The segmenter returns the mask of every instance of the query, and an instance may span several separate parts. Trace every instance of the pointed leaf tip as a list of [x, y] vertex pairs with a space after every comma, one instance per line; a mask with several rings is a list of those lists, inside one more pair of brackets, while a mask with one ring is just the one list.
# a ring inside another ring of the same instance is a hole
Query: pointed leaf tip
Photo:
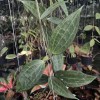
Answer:
[[80, 15], [82, 7], [81, 8], [71, 14], [60, 23], [53, 31], [49, 41], [49, 49], [48, 50], [53, 54], [61, 54], [62, 53], [70, 46], [74, 39], [78, 30], [80, 18]]
[[78, 87], [86, 85], [90, 83], [95, 79], [96, 79], [96, 76], [87, 75], [79, 71], [59, 71], [55, 73], [55, 77], [56, 77], [62, 81], [66, 86], [71, 87]]

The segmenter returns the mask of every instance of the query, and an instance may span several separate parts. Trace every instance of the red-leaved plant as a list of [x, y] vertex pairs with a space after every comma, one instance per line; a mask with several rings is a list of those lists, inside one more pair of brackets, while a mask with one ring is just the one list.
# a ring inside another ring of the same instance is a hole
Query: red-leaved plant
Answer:
[[8, 90], [13, 88], [13, 77], [11, 76], [9, 76], [6, 82], [5, 78], [3, 82], [2, 80], [0, 83], [1, 88], [0, 86], [0, 92], [4, 92], [8, 91]]

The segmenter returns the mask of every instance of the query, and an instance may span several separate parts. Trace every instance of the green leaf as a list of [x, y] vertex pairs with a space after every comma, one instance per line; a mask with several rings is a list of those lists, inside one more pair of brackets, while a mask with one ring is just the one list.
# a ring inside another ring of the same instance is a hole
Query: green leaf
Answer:
[[84, 30], [87, 31], [89, 31], [93, 29], [93, 26], [92, 25], [89, 25], [85, 26]]
[[20, 34], [22, 35], [20, 36], [27, 38], [29, 34], [28, 34], [25, 32], [24, 32]]
[[16, 55], [14, 54], [8, 54], [6, 57], [6, 59], [12, 59], [16, 58]]
[[27, 10], [28, 10], [36, 17], [38, 17], [36, 7], [35, 1], [23, 0], [17, 0], [20, 1], [22, 4], [23, 2], [23, 4]]
[[44, 62], [45, 60], [45, 62], [49, 60], [50, 59], [49, 56], [45, 56], [43, 59]]
[[100, 13], [96, 13], [96, 19], [100, 19]]
[[42, 76], [36, 84], [36, 85], [40, 85], [48, 83], [48, 76], [47, 76], [43, 74]]
[[70, 15], [66, 18], [56, 27], [52, 33], [49, 43], [49, 51], [53, 54], [59, 54], [65, 51], [67, 47], [68, 48], [70, 46], [74, 39], [76, 35], [78, 29], [80, 18], [80, 13], [82, 8], [79, 9]]
[[49, 29], [51, 28], [46, 27], [44, 28], [46, 33], [45, 36], [47, 44], [49, 45], [49, 43], [51, 36], [51, 32], [53, 32]]
[[97, 42], [100, 43], [100, 41], [96, 39], [93, 39]]
[[68, 48], [71, 55], [71, 57], [76, 57], [75, 50], [74, 49], [74, 45], [72, 45]]
[[95, 28], [96, 32], [97, 30], [98, 35], [100, 35], [100, 30], [96, 25]]
[[[0, 77], [0, 83], [6, 83], [6, 80], [2, 77]], [[1, 86], [1, 85], [0, 84], [0, 86]]]
[[17, 91], [24, 91], [29, 89], [33, 87], [39, 80], [42, 76], [42, 73], [45, 67], [45, 62], [41, 60], [34, 60], [24, 66], [23, 67], [19, 75], [18, 76], [17, 84], [16, 87]]
[[74, 45], [71, 45], [69, 48], [69, 52], [72, 53], [74, 53], [75, 52], [74, 47]]
[[[68, 10], [66, 5], [64, 1], [61, 5], [60, 3], [61, 7], [66, 15], [67, 17], [68, 15]], [[61, 2], [65, 0], [63, 0], [58, 0], [58, 2]]]
[[56, 17], [50, 17], [48, 18], [47, 19], [47, 20], [55, 24], [58, 24], [62, 22], [62, 19], [60, 19]]
[[62, 2], [57, 2], [53, 4], [45, 10], [43, 14], [41, 15], [41, 19], [45, 18], [47, 16], [51, 13], [58, 7], [63, 3], [64, 3], [64, 1]]
[[37, 35], [37, 34], [34, 30], [29, 30], [28, 34], [34, 37], [35, 39]]
[[4, 56], [2, 55], [7, 52], [8, 48], [6, 47], [4, 47], [0, 52], [0, 56]]
[[92, 39], [90, 41], [90, 47], [93, 47], [95, 45], [95, 41], [96, 40]]
[[[31, 12], [33, 15], [34, 16], [37, 18], [39, 18], [38, 15], [35, 1], [29, 0], [17, 0], [20, 1], [22, 4], [23, 2], [23, 4], [27, 10]], [[39, 4], [39, 9], [41, 14], [44, 12], [44, 8], [40, 5]]]
[[53, 55], [52, 59], [54, 71], [56, 72], [57, 71], [62, 70], [62, 67], [64, 63], [63, 54], [58, 54], [60, 55]]
[[75, 71], [71, 70], [73, 71], [59, 71], [55, 73], [55, 77], [56, 77], [62, 81], [66, 86], [71, 87], [78, 87], [86, 85], [90, 83], [95, 79], [97, 78], [95, 76], [87, 75], [79, 71]]
[[48, 82], [49, 84], [50, 89], [59, 95], [64, 97], [74, 99], [78, 99], [75, 97], [74, 96], [66, 87], [61, 80], [60, 80], [55, 77], [50, 77]]
[[88, 53], [90, 52], [90, 43], [88, 42], [89, 43], [85, 43], [80, 49], [81, 52]]

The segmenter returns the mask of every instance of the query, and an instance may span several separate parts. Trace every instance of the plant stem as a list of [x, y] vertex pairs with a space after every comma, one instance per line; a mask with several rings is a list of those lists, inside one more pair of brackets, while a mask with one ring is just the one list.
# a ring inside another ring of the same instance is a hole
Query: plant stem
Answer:
[[[41, 34], [39, 35], [42, 37], [40, 37], [43, 41], [43, 45], [45, 48], [46, 53], [47, 52], [46, 48], [48, 45], [47, 46], [47, 41], [45, 35], [42, 23], [40, 16], [39, 5], [37, 0], [35, 0], [37, 9], [38, 16], [39, 18], [39, 22], [41, 30]], [[50, 58], [51, 63], [52, 63], [51, 58], [51, 53], [49, 51], [48, 54]], [[51, 76], [50, 77], [52, 86], [52, 91], [53, 89], [53, 86]], [[54, 95], [54, 91], [53, 90], [53, 95]], [[53, 99], [55, 100], [55, 98]], [[54, 73], [54, 70], [53, 71]]]
[[[39, 5], [37, 0], [35, 0], [37, 9], [37, 11], [39, 19], [40, 29], [41, 29], [40, 38], [41, 39], [43, 40], [43, 45], [45, 48], [46, 49], [45, 36], [45, 35], [42, 23], [40, 16]], [[40, 42], [42, 42], [41, 40]]]
[[27, 100], [28, 99], [28, 95], [27, 92], [23, 92], [23, 94], [24, 100]]
[[12, 15], [11, 7], [10, 0], [8, 0], [9, 12], [10, 10], [11, 23], [12, 27], [11, 25], [12, 29], [13, 32], [11, 33], [13, 33], [14, 43], [15, 48], [16, 52], [17, 61], [18, 65], [18, 72], [20, 69], [19, 59], [18, 52], [17, 43], [15, 31], [14, 26], [14, 11]]

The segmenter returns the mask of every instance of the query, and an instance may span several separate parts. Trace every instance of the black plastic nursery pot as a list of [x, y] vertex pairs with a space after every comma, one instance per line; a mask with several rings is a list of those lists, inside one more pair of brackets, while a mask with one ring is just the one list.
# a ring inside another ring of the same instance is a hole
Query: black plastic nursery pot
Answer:
[[[18, 59], [19, 59], [19, 65], [21, 65], [25, 64], [26, 59], [26, 55], [20, 55]], [[17, 66], [18, 62], [17, 58], [14, 59]]]
[[79, 43], [77, 44], [81, 44], [80, 45], [84, 43], [83, 39], [82, 38], [78, 38], [77, 42]]
[[7, 61], [5, 58], [5, 56], [1, 56], [3, 57], [0, 57], [0, 66], [4, 65]]
[[4, 64], [4, 60], [1, 56], [0, 59], [0, 65]]
[[46, 56], [46, 52], [44, 48], [41, 48], [41, 49], [40, 53], [42, 57]]
[[82, 64], [87, 66], [92, 64], [92, 57], [90, 55], [89, 57], [81, 56], [81, 62]]
[[77, 57], [71, 57], [70, 54], [67, 58], [67, 63], [71, 65], [78, 63], [77, 62]]
[[19, 59], [19, 65], [24, 65], [26, 60], [26, 55], [20, 55], [18, 59], [17, 61], [17, 57], [13, 59], [7, 61], [10, 62], [14, 62], [16, 66], [17, 65], [18, 67], [18, 61]]

